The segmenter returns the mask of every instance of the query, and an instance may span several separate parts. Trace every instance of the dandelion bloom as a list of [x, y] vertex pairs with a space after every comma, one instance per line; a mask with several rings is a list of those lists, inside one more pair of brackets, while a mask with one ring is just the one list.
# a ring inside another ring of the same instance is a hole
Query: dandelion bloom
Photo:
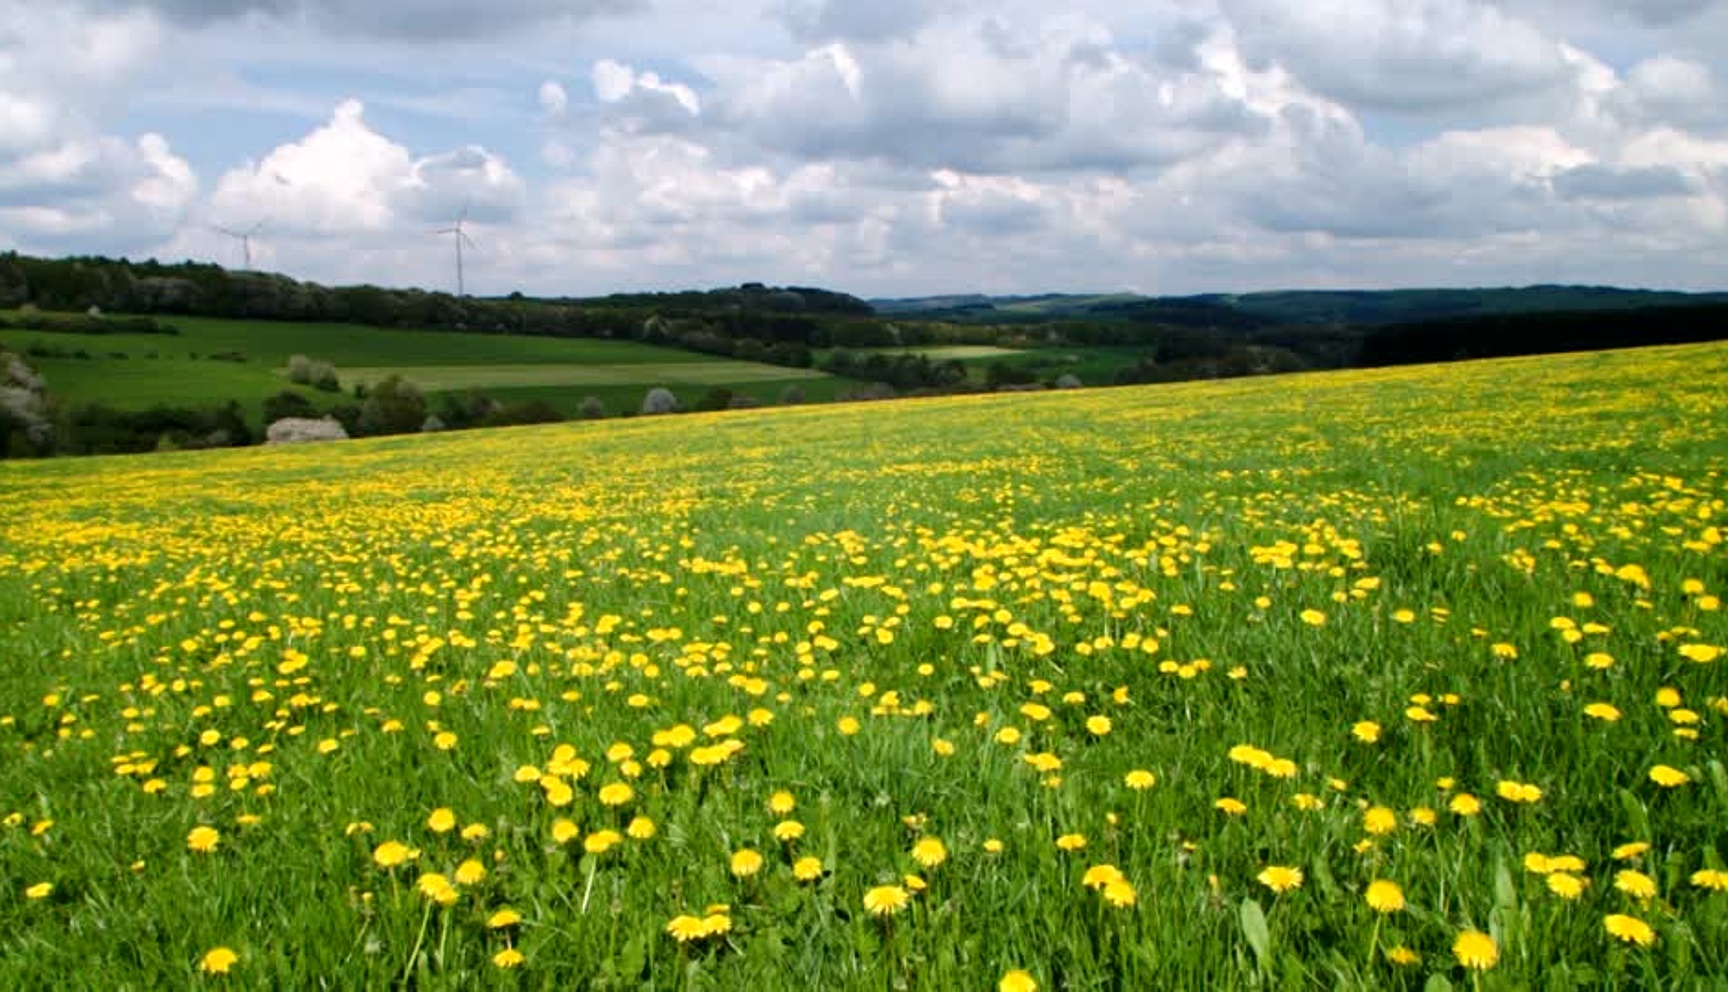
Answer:
[[637, 840], [648, 840], [656, 835], [657, 827], [653, 820], [645, 816], [635, 816], [625, 829], [628, 836]]
[[453, 905], [457, 901], [459, 894], [455, 886], [442, 874], [434, 872], [421, 875], [416, 884], [417, 889], [427, 898], [441, 906]]
[[551, 834], [554, 841], [560, 844], [565, 844], [581, 835], [580, 827], [570, 819], [560, 818], [554, 821], [551, 828]]
[[209, 853], [216, 849], [220, 840], [220, 832], [208, 826], [199, 826], [192, 829], [187, 836], [186, 844], [189, 850], [199, 853]]
[[907, 906], [910, 900], [910, 895], [906, 889], [893, 885], [885, 885], [872, 888], [864, 894], [863, 903], [868, 912], [877, 917], [891, 916]]
[[219, 946], [208, 951], [202, 956], [199, 966], [201, 970], [208, 974], [218, 975], [225, 974], [238, 962], [238, 955], [231, 949]]
[[400, 842], [392, 840], [381, 843], [374, 849], [373, 859], [380, 867], [391, 868], [398, 866], [416, 857], [418, 853]]
[[1214, 805], [1216, 809], [1227, 815], [1238, 816], [1245, 814], [1248, 806], [1233, 797], [1224, 797], [1216, 801]]
[[1540, 800], [1543, 795], [1542, 790], [1535, 785], [1508, 780], [1497, 782], [1496, 793], [1500, 798], [1511, 802], [1532, 804]]
[[1152, 787], [1156, 784], [1157, 778], [1151, 771], [1136, 769], [1127, 773], [1124, 780], [1127, 787], [1137, 791], [1142, 791]]
[[796, 800], [791, 792], [784, 790], [774, 792], [768, 801], [768, 809], [774, 814], [782, 816], [791, 813], [796, 806]]
[[442, 807], [431, 811], [427, 821], [427, 827], [434, 832], [442, 834], [448, 832], [456, 826], [456, 817], [451, 809]]
[[1611, 935], [1625, 942], [1647, 947], [1655, 943], [1657, 935], [1650, 926], [1638, 918], [1622, 914], [1611, 914], [1604, 918], [1604, 928]]
[[1660, 764], [1653, 767], [1648, 774], [1651, 781], [1665, 788], [1675, 788], [1689, 783], [1691, 780], [1687, 773], [1669, 766]]
[[1313, 626], [1323, 626], [1326, 622], [1327, 618], [1324, 612], [1311, 608], [1303, 610], [1300, 614], [1300, 619], [1306, 624]]
[[1420, 963], [1421, 959], [1420, 954], [1406, 946], [1400, 945], [1390, 949], [1386, 953], [1387, 959], [1395, 965], [1403, 967], [1413, 966]]
[[1728, 891], [1728, 871], [1717, 869], [1703, 869], [1693, 873], [1690, 877], [1690, 881], [1694, 886], [1715, 891]]
[[1650, 845], [1646, 842], [1638, 841], [1620, 845], [1613, 850], [1611, 855], [1614, 860], [1629, 860], [1637, 858], [1649, 850]]
[[1499, 949], [1491, 936], [1476, 930], [1467, 930], [1460, 933], [1453, 944], [1453, 953], [1458, 962], [1464, 967], [1476, 970], [1490, 970], [1496, 965], [1499, 957]]
[[448, 751], [453, 749], [459, 744], [459, 738], [457, 734], [448, 731], [444, 731], [436, 734], [433, 739], [433, 743], [436, 748], [443, 751]]
[[712, 912], [702, 918], [703, 936], [710, 936], [724, 934], [730, 932], [732, 928], [732, 922], [729, 916], [723, 912]]
[[982, 848], [986, 853], [995, 854], [1001, 853], [1005, 849], [1005, 845], [1000, 839], [994, 838], [990, 838], [983, 841]]
[[813, 856], [807, 856], [797, 860], [792, 866], [793, 875], [798, 881], [805, 882], [814, 881], [822, 876], [824, 869], [821, 859]]
[[25, 897], [33, 900], [46, 898], [52, 891], [53, 887], [52, 883], [44, 881], [34, 884], [24, 890]]
[[1082, 883], [1085, 887], [1096, 889], [1102, 889], [1110, 883], [1122, 879], [1123, 875], [1116, 867], [1106, 864], [1101, 864], [1090, 867], [1083, 876]]
[[1578, 898], [1582, 893], [1587, 884], [1587, 880], [1579, 876], [1564, 872], [1555, 872], [1548, 875], [1545, 880], [1546, 886], [1550, 891], [1564, 899], [1572, 900]]
[[1404, 893], [1397, 883], [1387, 880], [1376, 880], [1369, 885], [1365, 893], [1365, 899], [1370, 908], [1381, 913], [1395, 913], [1403, 910], [1406, 906]]
[[589, 834], [584, 841], [584, 851], [590, 854], [597, 855], [605, 853], [620, 842], [622, 838], [620, 834], [613, 830], [605, 829]]
[[1363, 817], [1363, 828], [1366, 833], [1376, 836], [1388, 834], [1394, 831], [1397, 825], [1397, 817], [1395, 812], [1389, 808], [1382, 806], [1374, 806], [1365, 811]]
[[1012, 969], [1004, 974], [998, 985], [998, 992], [1036, 992], [1039, 988], [1038, 984], [1034, 977], [1026, 971], [1021, 969]]
[[1371, 721], [1359, 721], [1352, 726], [1352, 735], [1360, 742], [1370, 744], [1376, 743], [1380, 737], [1382, 728], [1378, 723]]
[[939, 838], [930, 837], [919, 840], [914, 846], [911, 852], [911, 856], [918, 864], [927, 869], [935, 868], [944, 862], [948, 856], [948, 852], [944, 844]]
[[745, 848], [734, 853], [730, 860], [730, 870], [733, 875], [740, 878], [748, 877], [757, 873], [763, 865], [764, 860], [762, 855], [753, 849]]
[[1460, 793], [1450, 800], [1448, 806], [1451, 811], [1457, 815], [1466, 817], [1478, 815], [1481, 811], [1481, 804], [1473, 795], [1466, 793]]
[[1060, 850], [1070, 852], [1082, 850], [1086, 847], [1086, 838], [1080, 834], [1065, 834], [1057, 838], [1055, 843]]
[[635, 793], [631, 786], [626, 783], [616, 782], [603, 786], [598, 792], [597, 797], [603, 805], [616, 807], [629, 803], [634, 797]]
[[1595, 702], [1586, 706], [1583, 712], [1588, 716], [1606, 722], [1615, 722], [1621, 719], [1621, 711], [1611, 704], [1604, 702]]
[[1634, 898], [1643, 900], [1653, 898], [1657, 890], [1654, 880], [1648, 875], [1633, 869], [1623, 869], [1615, 873], [1614, 888]]
[[513, 909], [506, 907], [495, 911], [486, 921], [486, 928], [491, 929], [505, 929], [520, 923], [522, 919], [521, 915]]
[[1112, 729], [1112, 721], [1105, 715], [1095, 715], [1088, 718], [1085, 723], [1088, 732], [1096, 736], [1104, 736], [1110, 733]]
[[1264, 869], [1256, 876], [1258, 881], [1276, 893], [1281, 894], [1300, 887], [1304, 880], [1304, 875], [1300, 868], [1288, 866], [1279, 866], [1273, 865]]
[[1124, 878], [1118, 878], [1105, 885], [1103, 889], [1103, 898], [1110, 905], [1117, 908], [1129, 908], [1135, 905], [1137, 901], [1137, 893], [1133, 886]]
[[664, 931], [681, 944], [707, 936], [708, 930], [702, 918], [686, 914], [682, 914], [675, 917], [666, 924]]
[[460, 885], [473, 886], [484, 880], [487, 873], [486, 869], [480, 861], [471, 858], [462, 862], [457, 868], [454, 874], [456, 882]]
[[522, 953], [511, 947], [507, 947], [497, 952], [492, 958], [492, 962], [495, 967], [508, 970], [520, 966], [525, 959]]

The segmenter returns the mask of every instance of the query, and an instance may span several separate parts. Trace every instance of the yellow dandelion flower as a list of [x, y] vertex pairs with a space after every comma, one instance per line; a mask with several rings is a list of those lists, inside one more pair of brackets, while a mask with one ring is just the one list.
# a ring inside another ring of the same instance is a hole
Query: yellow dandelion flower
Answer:
[[1133, 885], [1123, 878], [1119, 878], [1106, 884], [1103, 889], [1103, 899], [1111, 906], [1117, 908], [1131, 908], [1137, 903], [1137, 893]]
[[216, 849], [220, 841], [220, 833], [215, 829], [208, 826], [199, 826], [192, 829], [187, 836], [186, 845], [189, 850], [198, 853], [209, 853]]
[[1613, 859], [1622, 861], [1635, 859], [1649, 850], [1650, 846], [1647, 842], [1628, 842], [1614, 848], [1611, 854]]
[[1092, 735], [1101, 737], [1107, 735], [1111, 732], [1113, 725], [1109, 717], [1102, 715], [1095, 715], [1088, 718], [1085, 723], [1086, 728]]
[[839, 733], [844, 736], [853, 736], [860, 732], [861, 728], [860, 722], [855, 718], [850, 716], [846, 716], [839, 719], [836, 726]]
[[1501, 799], [1511, 802], [1526, 804], [1532, 804], [1538, 802], [1543, 796], [1542, 790], [1535, 785], [1508, 780], [1502, 780], [1496, 784], [1496, 793]]
[[45, 881], [31, 885], [24, 890], [24, 894], [27, 899], [36, 900], [43, 899], [50, 895], [53, 889], [53, 884]]
[[732, 927], [732, 922], [729, 916], [722, 912], [713, 912], [704, 916], [701, 922], [704, 936], [722, 935], [731, 931]]
[[1674, 788], [1688, 784], [1691, 780], [1687, 773], [1669, 766], [1660, 764], [1653, 767], [1648, 774], [1651, 781], [1665, 788]]
[[559, 844], [566, 844], [581, 835], [581, 828], [574, 822], [566, 818], [559, 818], [554, 821], [551, 827], [551, 834], [554, 841]]
[[1300, 618], [1304, 624], [1317, 627], [1322, 626], [1327, 622], [1327, 615], [1319, 610], [1310, 608], [1303, 610], [1300, 614]]
[[1325, 809], [1325, 801], [1314, 794], [1304, 792], [1295, 794], [1291, 798], [1292, 804], [1300, 810], [1311, 812]]
[[1057, 848], [1068, 853], [1082, 850], [1086, 847], [1087, 840], [1083, 835], [1075, 833], [1060, 835], [1055, 841]]
[[1217, 810], [1229, 816], [1241, 816], [1247, 812], [1247, 805], [1232, 797], [1225, 797], [1217, 800], [1214, 805]]
[[506, 947], [494, 954], [491, 960], [494, 966], [500, 969], [509, 970], [519, 966], [525, 961], [524, 954], [512, 947]]
[[1616, 889], [1636, 899], [1645, 900], [1653, 898], [1657, 891], [1656, 884], [1650, 876], [1633, 869], [1623, 869], [1615, 873], [1614, 884]]
[[635, 816], [626, 827], [626, 833], [630, 838], [641, 841], [653, 838], [657, 832], [657, 826], [653, 820], [645, 816]]
[[613, 807], [620, 806], [628, 803], [634, 798], [635, 794], [631, 786], [626, 783], [614, 782], [601, 787], [597, 794], [598, 799], [602, 805]]
[[393, 868], [416, 858], [419, 852], [397, 841], [392, 840], [381, 843], [374, 849], [373, 858], [378, 865], [387, 869]]
[[427, 821], [427, 828], [436, 833], [447, 833], [455, 827], [457, 821], [452, 809], [442, 807], [431, 811]]
[[733, 853], [730, 860], [730, 871], [735, 877], [744, 878], [754, 875], [759, 871], [764, 862], [763, 855], [752, 849], [746, 848]]
[[1604, 918], [1604, 928], [1608, 934], [1625, 942], [1644, 947], [1652, 946], [1656, 941], [1656, 934], [1650, 926], [1638, 918], [1622, 914], [1611, 914]]
[[1372, 910], [1382, 913], [1394, 913], [1404, 910], [1406, 903], [1403, 891], [1396, 883], [1389, 880], [1374, 880], [1368, 887], [1365, 893], [1365, 900]]
[[478, 843], [484, 840], [490, 835], [490, 831], [484, 824], [472, 823], [463, 828], [460, 833], [462, 839], [471, 843]]
[[1697, 887], [1717, 891], [1728, 891], [1728, 871], [1717, 869], [1703, 869], [1693, 873], [1690, 877], [1691, 884]]
[[928, 837], [920, 840], [913, 846], [911, 853], [912, 858], [921, 866], [926, 869], [932, 869], [940, 865], [947, 860], [948, 852], [944, 844], [938, 837]]
[[438, 750], [445, 751], [453, 750], [459, 743], [458, 735], [449, 731], [443, 731], [436, 734], [433, 739], [433, 744]]
[[1101, 889], [1112, 882], [1122, 879], [1123, 875], [1116, 867], [1106, 864], [1090, 866], [1083, 875], [1082, 883], [1086, 888]]
[[1274, 865], [1263, 869], [1256, 877], [1259, 882], [1278, 895], [1301, 887], [1304, 880], [1304, 875], [1300, 868], [1289, 866], [1280, 866]]
[[587, 854], [598, 855], [605, 853], [621, 842], [622, 838], [618, 832], [608, 829], [604, 829], [590, 834], [584, 839], [584, 849]]
[[870, 914], [880, 917], [890, 916], [904, 909], [910, 901], [910, 894], [903, 887], [892, 885], [885, 885], [872, 888], [863, 895], [863, 905]]
[[484, 880], [487, 874], [485, 866], [476, 859], [471, 858], [463, 861], [457, 868], [454, 874], [455, 880], [459, 885], [472, 886], [477, 884]]
[[1035, 978], [1027, 971], [1020, 969], [1012, 969], [1005, 973], [998, 984], [998, 992], [1038, 992], [1039, 986]]
[[792, 871], [794, 878], [801, 882], [809, 882], [820, 878], [824, 872], [824, 867], [821, 859], [813, 856], [807, 856], [799, 859], [792, 865]]
[[1559, 871], [1547, 875], [1545, 881], [1546, 887], [1556, 895], [1564, 899], [1571, 900], [1578, 898], [1583, 892], [1587, 884], [1587, 880], [1577, 875]]
[[424, 896], [440, 906], [453, 905], [459, 897], [459, 893], [455, 886], [441, 873], [432, 872], [421, 875], [416, 884], [418, 891]]
[[702, 918], [686, 914], [681, 914], [668, 921], [664, 931], [680, 943], [685, 943], [705, 937], [709, 933]]
[[1363, 817], [1363, 830], [1371, 836], [1380, 836], [1393, 832], [1397, 826], [1397, 815], [1392, 809], [1382, 806], [1373, 806], [1365, 811]]
[[1000, 839], [994, 838], [989, 838], [983, 842], [982, 847], [985, 852], [991, 854], [996, 854], [1000, 853], [1005, 849], [1005, 845]]
[[208, 974], [217, 975], [227, 974], [230, 970], [239, 960], [237, 953], [231, 949], [224, 946], [219, 946], [208, 951], [201, 957], [199, 965], [200, 970]]
[[1142, 791], [1153, 787], [1157, 781], [1155, 774], [1150, 771], [1141, 769], [1135, 769], [1126, 774], [1124, 780], [1126, 787], [1136, 791]]
[[1466, 793], [1459, 793], [1451, 798], [1447, 806], [1454, 814], [1466, 817], [1478, 815], [1481, 811], [1481, 804], [1473, 795]]
[[1399, 945], [1389, 949], [1386, 953], [1387, 960], [1398, 967], [1410, 967], [1420, 963], [1421, 957], [1419, 953], [1403, 945]]
[[506, 907], [496, 911], [487, 918], [486, 925], [487, 929], [505, 929], [514, 926], [522, 921], [521, 915], [513, 909]]
[[771, 795], [767, 804], [769, 811], [780, 816], [784, 816], [792, 812], [796, 806], [796, 799], [790, 791], [780, 790]]
[[1460, 933], [1453, 944], [1453, 953], [1459, 964], [1467, 968], [1480, 971], [1492, 969], [1497, 963], [1499, 956], [1498, 946], [1490, 935], [1474, 930], [1467, 930]]
[[1378, 723], [1371, 721], [1360, 721], [1353, 724], [1351, 731], [1354, 738], [1363, 743], [1370, 744], [1377, 743], [1381, 736], [1382, 728]]

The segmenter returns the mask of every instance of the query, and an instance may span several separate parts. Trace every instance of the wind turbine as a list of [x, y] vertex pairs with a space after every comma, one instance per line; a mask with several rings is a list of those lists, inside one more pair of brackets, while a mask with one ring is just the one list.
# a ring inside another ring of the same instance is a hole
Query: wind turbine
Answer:
[[265, 224], [266, 220], [261, 220], [247, 230], [242, 232], [219, 226], [214, 226], [215, 230], [239, 241], [242, 249], [245, 270], [250, 271], [253, 267], [251, 239]]
[[463, 261], [463, 248], [465, 241], [468, 246], [477, 250], [477, 246], [462, 228], [469, 210], [468, 204], [464, 204], [458, 218], [452, 227], [434, 230], [434, 234], [451, 234], [455, 245], [457, 284], [457, 294], [459, 298], [465, 295]]

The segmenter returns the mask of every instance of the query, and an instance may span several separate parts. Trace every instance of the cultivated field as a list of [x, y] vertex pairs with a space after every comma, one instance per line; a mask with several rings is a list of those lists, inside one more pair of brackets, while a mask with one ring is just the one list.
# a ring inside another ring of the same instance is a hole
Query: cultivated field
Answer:
[[[30, 357], [54, 394], [69, 404], [100, 403], [119, 409], [144, 409], [154, 405], [199, 406], [238, 400], [258, 420], [264, 398], [290, 388], [323, 407], [354, 399], [289, 384], [285, 372], [290, 355], [299, 354], [334, 363], [345, 389], [399, 372], [432, 393], [484, 389], [499, 401], [543, 400], [573, 415], [586, 394], [598, 395], [612, 414], [638, 409], [648, 388], [671, 386], [690, 405], [707, 389], [722, 385], [773, 403], [786, 386], [796, 384], [812, 400], [826, 400], [858, 384], [813, 371], [745, 362], [619, 340], [573, 339], [378, 328], [349, 325], [173, 317], [163, 320], [182, 331], [177, 335], [90, 335], [22, 329], [0, 329], [0, 345], [22, 353], [37, 345], [63, 354]], [[240, 361], [216, 359], [216, 355], [243, 356]]]
[[1706, 988], [1728, 985], [1728, 772], [1724, 768], [1728, 473], [1728, 345], [1130, 389], [812, 408], [133, 458], [0, 465], [0, 987], [342, 986], [757, 989]]

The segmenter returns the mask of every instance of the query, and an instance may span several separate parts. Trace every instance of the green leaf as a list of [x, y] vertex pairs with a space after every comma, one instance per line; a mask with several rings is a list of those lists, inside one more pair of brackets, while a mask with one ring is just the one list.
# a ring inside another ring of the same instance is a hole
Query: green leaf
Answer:
[[1424, 984], [1424, 992], [1453, 992], [1453, 985], [1445, 975], [1440, 973], [1433, 973]]
[[1240, 917], [1244, 934], [1261, 968], [1265, 969], [1268, 965], [1270, 950], [1270, 937], [1268, 924], [1262, 907], [1253, 898], [1243, 899], [1240, 909]]

